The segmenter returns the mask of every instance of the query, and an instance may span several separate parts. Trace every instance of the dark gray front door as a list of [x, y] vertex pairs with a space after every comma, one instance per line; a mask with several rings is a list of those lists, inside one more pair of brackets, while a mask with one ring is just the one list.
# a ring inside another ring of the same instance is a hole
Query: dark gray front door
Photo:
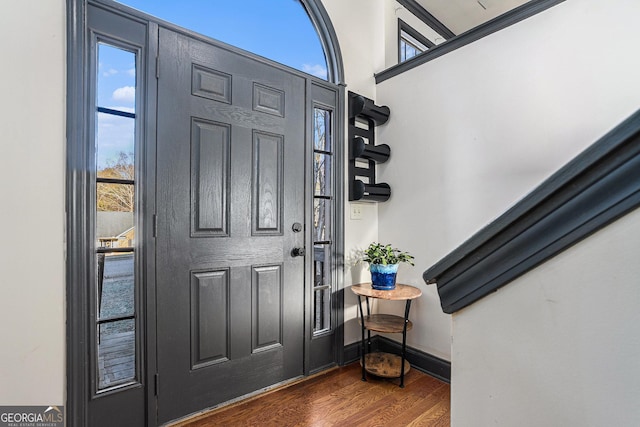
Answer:
[[167, 29], [160, 29], [159, 42], [157, 181], [157, 310], [158, 422], [162, 423], [195, 412], [273, 384], [303, 374], [303, 355], [304, 259], [291, 254], [292, 249], [304, 245], [304, 232], [294, 232], [293, 223], [304, 223], [305, 79], [251, 58]]

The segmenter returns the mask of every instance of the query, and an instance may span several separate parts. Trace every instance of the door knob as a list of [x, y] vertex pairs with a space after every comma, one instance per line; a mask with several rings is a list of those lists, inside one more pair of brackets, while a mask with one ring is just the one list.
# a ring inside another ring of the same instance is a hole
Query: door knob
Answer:
[[293, 248], [291, 251], [291, 256], [294, 257], [301, 257], [306, 255], [306, 251], [304, 247], [300, 247], [302, 248]]

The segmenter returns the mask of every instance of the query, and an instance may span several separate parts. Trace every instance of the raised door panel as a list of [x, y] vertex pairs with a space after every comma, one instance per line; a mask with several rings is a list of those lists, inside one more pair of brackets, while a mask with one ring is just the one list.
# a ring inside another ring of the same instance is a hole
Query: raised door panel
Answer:
[[283, 185], [284, 139], [282, 135], [278, 135], [255, 131], [253, 131], [253, 160], [252, 183], [253, 193], [252, 216], [252, 235], [282, 235], [283, 197]]
[[252, 316], [253, 320], [252, 335], [252, 352], [257, 352], [270, 350], [282, 346], [282, 293], [283, 287], [282, 264], [253, 267], [252, 288]]
[[214, 271], [192, 272], [191, 289], [191, 331], [192, 369], [199, 369], [217, 363], [221, 363], [229, 360], [229, 348], [230, 344], [229, 327], [229, 297], [230, 273], [228, 269]]
[[191, 157], [192, 231], [192, 236], [228, 236], [229, 203], [230, 147], [231, 130], [229, 125], [193, 118], [191, 132]]
[[259, 84], [254, 82], [253, 87], [253, 110], [282, 117], [285, 117], [285, 93], [278, 89]]
[[230, 104], [232, 102], [231, 98], [232, 88], [232, 76], [228, 74], [219, 71], [206, 68], [197, 64], [192, 64], [192, 94], [198, 96], [209, 99]]

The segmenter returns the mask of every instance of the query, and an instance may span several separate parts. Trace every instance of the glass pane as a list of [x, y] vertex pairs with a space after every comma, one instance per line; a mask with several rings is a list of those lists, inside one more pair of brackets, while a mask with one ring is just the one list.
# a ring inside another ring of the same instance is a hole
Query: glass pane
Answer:
[[135, 247], [135, 217], [134, 215], [135, 189], [134, 185], [126, 184], [96, 183], [96, 246], [104, 248], [131, 247]]
[[98, 177], [109, 178], [134, 179], [133, 171], [134, 167], [135, 119], [103, 113], [97, 113], [96, 122], [96, 155], [97, 173]]
[[322, 332], [331, 329], [331, 323], [330, 319], [331, 307], [331, 245], [326, 244], [314, 245], [314, 290], [313, 313], [314, 333]]
[[103, 324], [98, 326], [98, 389], [100, 390], [131, 381], [136, 379], [135, 368], [135, 319], [127, 319]]
[[332, 239], [331, 230], [331, 200], [325, 199], [314, 199], [314, 234], [313, 239], [315, 242], [324, 241], [329, 241]]
[[331, 195], [331, 156], [327, 154], [314, 153], [314, 194], [327, 196]]
[[133, 212], [98, 211], [96, 215], [96, 247], [103, 248], [112, 248], [135, 247], [135, 237], [134, 216]]
[[400, 41], [400, 61], [402, 62], [408, 59], [407, 56], [407, 51], [406, 53], [407, 46], [406, 42], [402, 39]]
[[98, 286], [97, 292], [99, 319], [107, 319], [115, 317], [133, 316], [135, 313], [135, 297], [134, 288], [135, 284], [134, 267], [134, 253], [120, 253], [118, 254], [98, 254], [98, 266], [97, 270], [98, 274], [97, 280]]
[[414, 47], [408, 45], [407, 48], [407, 53], [406, 55], [407, 59], [411, 58], [415, 56], [419, 53]]
[[135, 53], [101, 43], [98, 44], [97, 91], [97, 106], [108, 108], [131, 113], [135, 113], [136, 89], [136, 57]]
[[126, 212], [133, 213], [135, 208], [135, 188], [133, 184], [96, 183], [96, 206], [98, 211], [113, 212]]
[[331, 116], [331, 112], [320, 108], [314, 108], [314, 149], [317, 150], [329, 152], [332, 150], [331, 143], [331, 124], [330, 120]]
[[329, 330], [331, 326], [330, 318], [331, 308], [331, 288], [323, 288], [314, 291], [314, 333], [323, 332], [321, 331]]
[[329, 285], [331, 284], [331, 279], [330, 275], [331, 269], [331, 246], [328, 244], [324, 244], [320, 245], [314, 245], [314, 287]]
[[[95, 301], [98, 320], [96, 327], [98, 377], [97, 381], [99, 390], [130, 382], [136, 379], [136, 297], [135, 256], [133, 252], [113, 253], [96, 253], [97, 262], [95, 288]], [[96, 247], [101, 248], [135, 247], [135, 187], [133, 183], [135, 176], [135, 134], [136, 118], [96, 111], [95, 124], [96, 171], [98, 178], [131, 181], [131, 183], [111, 183], [97, 182], [95, 189], [95, 228]], [[135, 113], [136, 91], [135, 83], [136, 57], [134, 53], [103, 44], [98, 44], [98, 68], [96, 95], [97, 106], [127, 113]]]
[[414, 47], [407, 43], [403, 41], [402, 43], [403, 47], [402, 52], [403, 52], [403, 56], [402, 60], [406, 60], [411, 58], [415, 56], [419, 53]]

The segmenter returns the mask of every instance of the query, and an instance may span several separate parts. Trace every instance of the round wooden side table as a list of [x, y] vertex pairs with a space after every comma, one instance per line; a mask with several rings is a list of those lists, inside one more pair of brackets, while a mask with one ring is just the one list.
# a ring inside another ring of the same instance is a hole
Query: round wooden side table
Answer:
[[[420, 297], [423, 291], [410, 285], [399, 284], [392, 290], [376, 290], [371, 287], [371, 283], [363, 283], [352, 285], [351, 289], [358, 297], [362, 338], [361, 349], [362, 381], [366, 381], [366, 371], [377, 376], [392, 378], [400, 377], [400, 387], [404, 388], [404, 375], [410, 370], [410, 365], [406, 360], [406, 332], [412, 328], [412, 323], [408, 318], [412, 300]], [[370, 353], [371, 341], [371, 331], [386, 333], [402, 333], [402, 347], [400, 356], [387, 353], [378, 352]], [[404, 317], [387, 314], [371, 314], [369, 298], [406, 301]], [[363, 311], [362, 297], [365, 298], [367, 310], [366, 317]], [[367, 336], [365, 340], [365, 331]]]

